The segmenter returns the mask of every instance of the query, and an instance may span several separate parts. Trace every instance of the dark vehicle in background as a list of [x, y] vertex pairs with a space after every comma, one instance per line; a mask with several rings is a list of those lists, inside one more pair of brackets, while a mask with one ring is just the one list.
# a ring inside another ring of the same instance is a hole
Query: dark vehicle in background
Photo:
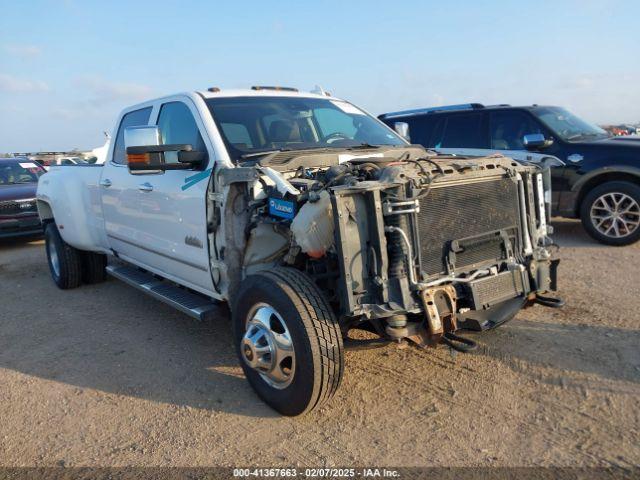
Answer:
[[46, 172], [41, 166], [25, 158], [0, 158], [0, 238], [12, 237], [42, 233], [42, 226], [38, 215], [36, 201], [36, 193], [39, 177]]
[[553, 195], [552, 202], [554, 214], [571, 218], [580, 218], [587, 232], [598, 241], [611, 245], [628, 245], [640, 239], [640, 136], [614, 137], [604, 130], [577, 117], [563, 108], [537, 105], [517, 107], [507, 105], [485, 106], [478, 104], [466, 104], [381, 114], [379, 118], [400, 133], [405, 134], [412, 142], [443, 153], [484, 156], [499, 152], [520, 161], [540, 163], [552, 157], [560, 160], [565, 165], [551, 168]]
[[59, 157], [52, 159], [42, 159], [34, 160], [35, 162], [46, 170], [48, 170], [51, 166], [80, 165], [92, 164], [96, 161], [89, 162], [79, 157]]

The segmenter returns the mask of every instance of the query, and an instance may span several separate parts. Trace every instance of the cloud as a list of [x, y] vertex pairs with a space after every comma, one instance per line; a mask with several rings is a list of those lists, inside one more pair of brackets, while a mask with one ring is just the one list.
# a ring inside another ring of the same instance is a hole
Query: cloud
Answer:
[[579, 90], [592, 89], [599, 79], [594, 76], [590, 75], [579, 75], [563, 79], [557, 83], [558, 88], [562, 89], [571, 90]]
[[33, 45], [19, 44], [8, 44], [4, 46], [4, 50], [11, 55], [20, 57], [27, 58], [35, 57], [41, 54], [41, 49], [37, 46]]
[[23, 106], [11, 104], [7, 104], [5, 105], [0, 105], [0, 113], [13, 114], [21, 114], [25, 113], [26, 109]]
[[51, 111], [53, 117], [62, 118], [66, 120], [77, 120], [82, 118], [86, 118], [87, 114], [87, 109], [79, 108], [56, 108]]
[[76, 86], [74, 98], [62, 105], [53, 106], [49, 112], [52, 117], [64, 120], [72, 124], [76, 124], [80, 121], [85, 122], [102, 122], [99, 131], [110, 126], [119, 110], [126, 106], [154, 97], [154, 91], [150, 86], [127, 82], [115, 82], [109, 81], [97, 75], [85, 75], [76, 78], [71, 82]]
[[21, 79], [8, 74], [0, 73], [0, 91], [14, 93], [22, 93], [45, 92], [50, 90], [48, 86], [45, 82], [37, 80], [33, 80]]
[[139, 84], [123, 82], [114, 82], [108, 81], [98, 76], [84, 76], [76, 79], [76, 84], [90, 92], [91, 98], [87, 101], [95, 106], [99, 106], [111, 103], [134, 102], [145, 100], [150, 98], [153, 94], [153, 90], [150, 86]]

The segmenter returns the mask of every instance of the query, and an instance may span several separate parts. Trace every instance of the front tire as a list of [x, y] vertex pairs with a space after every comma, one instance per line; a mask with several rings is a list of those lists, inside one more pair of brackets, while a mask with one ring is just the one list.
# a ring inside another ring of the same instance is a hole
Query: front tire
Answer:
[[82, 265], [80, 251], [67, 244], [61, 237], [55, 223], [51, 222], [46, 225], [45, 232], [45, 242], [48, 262], [51, 275], [56, 285], [61, 289], [71, 289], [80, 286], [82, 279]]
[[580, 217], [585, 229], [590, 236], [601, 243], [617, 246], [632, 244], [640, 239], [640, 186], [629, 182], [621, 181], [611, 181], [598, 186], [586, 194], [581, 206]]
[[338, 323], [327, 301], [316, 285], [306, 274], [291, 268], [275, 268], [248, 277], [242, 282], [233, 310], [234, 338], [240, 362], [247, 379], [260, 398], [281, 414], [289, 416], [299, 415], [317, 408], [334, 395], [341, 381], [344, 365], [342, 337]]

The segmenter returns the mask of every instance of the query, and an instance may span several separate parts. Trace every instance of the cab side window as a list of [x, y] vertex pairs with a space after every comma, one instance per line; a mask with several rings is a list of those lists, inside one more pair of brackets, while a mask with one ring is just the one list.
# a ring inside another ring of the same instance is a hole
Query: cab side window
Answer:
[[[187, 105], [181, 102], [171, 102], [162, 105], [158, 119], [157, 124], [160, 130], [161, 140], [162, 144], [166, 145], [175, 144], [188, 144], [192, 146], [194, 151], [206, 151], [205, 145], [194, 117]], [[177, 163], [177, 154], [172, 155], [173, 151], [165, 153], [165, 161], [169, 163]]]
[[496, 111], [490, 113], [490, 126], [491, 148], [498, 150], [525, 150], [523, 140], [524, 136], [528, 134], [542, 133], [540, 126], [528, 115], [523, 112], [517, 111]]
[[120, 124], [114, 145], [113, 158], [113, 162], [117, 164], [126, 165], [127, 161], [125, 152], [124, 131], [127, 127], [147, 125], [149, 120], [152, 109], [150, 106], [139, 110], [132, 111], [124, 115]]

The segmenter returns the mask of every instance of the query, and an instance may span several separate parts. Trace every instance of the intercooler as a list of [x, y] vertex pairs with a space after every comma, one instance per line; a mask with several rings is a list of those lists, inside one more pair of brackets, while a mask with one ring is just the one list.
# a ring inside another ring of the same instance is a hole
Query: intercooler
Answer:
[[420, 210], [417, 216], [421, 271], [428, 278], [453, 271], [459, 273], [488, 264], [494, 264], [507, 258], [508, 250], [513, 251], [516, 247], [516, 240], [520, 226], [519, 214], [518, 185], [511, 177], [502, 177], [456, 184], [434, 184], [429, 192], [420, 201]]

